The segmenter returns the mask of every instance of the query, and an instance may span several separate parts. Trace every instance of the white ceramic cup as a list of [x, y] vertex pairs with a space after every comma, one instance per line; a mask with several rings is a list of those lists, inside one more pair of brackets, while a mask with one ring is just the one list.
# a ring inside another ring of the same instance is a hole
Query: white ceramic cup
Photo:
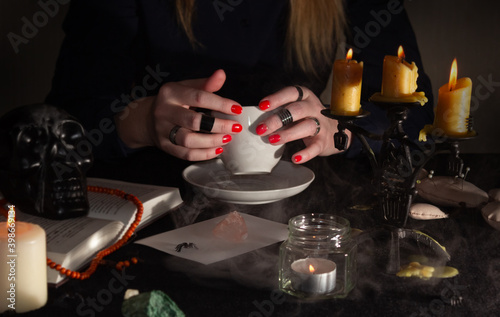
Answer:
[[280, 160], [284, 150], [284, 145], [276, 146], [269, 143], [267, 136], [261, 137], [255, 132], [256, 126], [270, 116], [274, 112], [264, 112], [257, 107], [253, 106], [242, 107], [242, 113], [238, 115], [230, 115], [219, 112], [213, 112], [213, 115], [217, 118], [236, 120], [242, 125], [242, 131], [236, 134], [232, 134], [232, 140], [227, 144], [223, 146], [224, 150], [220, 157], [225, 166], [233, 175], [256, 174], [261, 174], [270, 173]]

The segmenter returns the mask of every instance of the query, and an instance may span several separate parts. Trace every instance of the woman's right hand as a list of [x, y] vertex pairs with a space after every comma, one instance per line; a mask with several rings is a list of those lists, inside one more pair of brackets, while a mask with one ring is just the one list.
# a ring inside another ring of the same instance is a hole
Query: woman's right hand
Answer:
[[242, 127], [236, 120], [213, 119], [213, 126], [208, 133], [200, 133], [202, 124], [205, 129], [210, 128], [212, 118], [203, 113], [211, 110], [236, 115], [241, 113], [241, 105], [233, 100], [221, 97], [215, 94], [224, 84], [226, 77], [224, 70], [217, 70], [208, 78], [166, 83], [161, 87], [157, 96], [147, 97], [133, 101], [119, 114], [115, 118], [118, 134], [124, 143], [131, 148], [138, 148], [148, 146], [155, 146], [164, 151], [179, 158], [191, 161], [199, 161], [211, 159], [219, 155], [223, 150], [222, 146], [232, 139], [231, 134], [239, 133]]

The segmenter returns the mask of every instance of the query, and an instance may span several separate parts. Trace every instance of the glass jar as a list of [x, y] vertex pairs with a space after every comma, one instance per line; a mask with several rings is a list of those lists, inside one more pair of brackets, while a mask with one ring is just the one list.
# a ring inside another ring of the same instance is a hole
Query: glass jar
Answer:
[[279, 280], [279, 287], [284, 292], [300, 298], [345, 298], [356, 284], [357, 268], [356, 260], [357, 254], [357, 243], [351, 239], [351, 230], [349, 220], [332, 215], [311, 213], [297, 216], [290, 219], [289, 224], [289, 237], [280, 247]]

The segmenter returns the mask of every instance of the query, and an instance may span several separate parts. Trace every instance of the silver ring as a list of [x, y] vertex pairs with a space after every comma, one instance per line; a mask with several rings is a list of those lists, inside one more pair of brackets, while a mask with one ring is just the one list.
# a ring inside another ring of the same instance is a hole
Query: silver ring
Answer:
[[281, 121], [283, 126], [285, 126], [293, 122], [293, 118], [289, 110], [285, 108], [283, 109], [277, 113], [277, 114]]
[[297, 89], [299, 95], [296, 101], [301, 101], [303, 97], [303, 91], [301, 87], [296, 85], [297, 86], [293, 86]]
[[315, 133], [310, 137], [315, 137], [319, 133], [321, 128], [320, 123], [318, 119], [314, 117], [309, 117], [306, 119], [310, 119], [314, 121], [315, 121], [316, 125], [316, 129]]
[[171, 130], [169, 134], [169, 139], [172, 144], [177, 145], [179, 145], [176, 142], [176, 135], [178, 131], [181, 127], [177, 125], [175, 125]]

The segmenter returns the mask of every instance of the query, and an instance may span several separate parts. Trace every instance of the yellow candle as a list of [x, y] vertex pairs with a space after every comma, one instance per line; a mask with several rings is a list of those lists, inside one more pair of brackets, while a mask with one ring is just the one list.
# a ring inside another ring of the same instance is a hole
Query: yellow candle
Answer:
[[440, 87], [438, 96], [438, 100], [435, 113], [434, 127], [442, 129], [446, 135], [453, 136], [464, 136], [468, 134], [468, 129], [467, 120], [470, 114], [470, 108], [472, 85], [471, 79], [466, 77], [457, 80], [457, 62], [455, 58], [451, 67], [450, 78], [448, 83]]
[[393, 98], [408, 97], [415, 93], [417, 86], [418, 69], [415, 62], [409, 63], [405, 60], [404, 52], [402, 46], [399, 46], [398, 51], [398, 56], [385, 56], [383, 64], [382, 84], [381, 95], [385, 97]]
[[26, 312], [43, 307], [47, 301], [47, 277], [46, 254], [46, 238], [44, 230], [37, 225], [29, 223], [15, 221], [13, 215], [13, 207], [12, 205], [7, 222], [0, 222], [0, 243], [0, 294], [0, 313], [9, 310], [14, 310], [18, 313]]
[[352, 59], [353, 52], [350, 48], [344, 60], [335, 60], [333, 67], [333, 73], [332, 90], [330, 110], [332, 114], [343, 115], [358, 115], [360, 108], [360, 101], [362, 80], [363, 62], [358, 62]]

